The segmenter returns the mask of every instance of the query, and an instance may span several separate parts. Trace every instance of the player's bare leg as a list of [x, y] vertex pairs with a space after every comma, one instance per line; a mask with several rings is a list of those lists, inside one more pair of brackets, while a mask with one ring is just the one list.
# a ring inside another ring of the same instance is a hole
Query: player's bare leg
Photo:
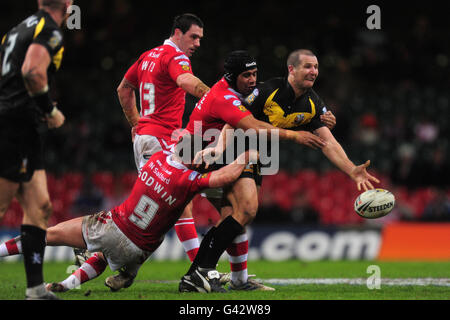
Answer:
[[[235, 220], [239, 222], [241, 225], [246, 226], [250, 224], [256, 216], [258, 208], [258, 198], [259, 186], [256, 185], [254, 180], [250, 178], [240, 178], [233, 186], [227, 197], [232, 206], [233, 210], [228, 207], [223, 208], [222, 213], [222, 220], [231, 214]], [[229, 255], [229, 259], [231, 268], [231, 274], [230, 289], [235, 290], [251, 290], [272, 291], [274, 289], [249, 279], [247, 265], [249, 247], [247, 234], [244, 228], [244, 232], [237, 236], [226, 250]]]
[[19, 188], [19, 184], [0, 177], [0, 220], [1, 220], [8, 209]]
[[[58, 224], [47, 229], [46, 236], [46, 246], [74, 246], [82, 248], [87, 248], [83, 239], [81, 229], [83, 217], [79, 217]], [[16, 254], [22, 254], [22, 241], [21, 236], [11, 239], [0, 245], [0, 257], [15, 255]]]
[[18, 191], [17, 198], [23, 210], [24, 214], [21, 230], [21, 239], [27, 283], [26, 295], [27, 299], [53, 299], [57, 297], [52, 294], [48, 293], [44, 286], [43, 277], [43, 261], [46, 243], [46, 232], [48, 219], [52, 212], [52, 208], [47, 188], [47, 180], [45, 170], [36, 170], [29, 182], [22, 183]]

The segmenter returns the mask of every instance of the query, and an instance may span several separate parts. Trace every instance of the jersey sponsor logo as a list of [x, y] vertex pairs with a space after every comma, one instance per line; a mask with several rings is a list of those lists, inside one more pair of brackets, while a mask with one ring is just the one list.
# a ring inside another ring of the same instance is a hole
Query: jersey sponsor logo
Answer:
[[237, 100], [234, 100], [233, 103], [233, 105], [237, 106], [241, 105], [241, 101]]
[[232, 98], [236, 99], [237, 97], [234, 95], [224, 95], [224, 97], [227, 101], [228, 100]]
[[188, 179], [191, 181], [193, 181], [199, 174], [198, 172], [194, 171], [189, 175]]
[[183, 65], [181, 66], [185, 65], [189, 66], [189, 62], [187, 61], [183, 61], [185, 60], [181, 61], [177, 64]]
[[157, 58], [159, 57], [161, 53], [157, 53], [153, 51], [151, 51], [148, 55], [148, 57], [153, 58]]

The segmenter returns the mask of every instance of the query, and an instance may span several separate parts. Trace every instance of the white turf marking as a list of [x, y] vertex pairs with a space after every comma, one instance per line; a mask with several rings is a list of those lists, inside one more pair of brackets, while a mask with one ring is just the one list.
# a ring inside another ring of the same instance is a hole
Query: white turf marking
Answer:
[[[320, 284], [329, 285], [338, 284], [361, 285], [367, 285], [367, 278], [299, 278], [292, 279], [254, 279], [268, 284], [283, 285], [291, 285], [314, 284]], [[448, 278], [381, 278], [381, 285], [396, 286], [409, 286], [413, 285], [420, 286], [427, 286], [431, 285], [436, 286], [443, 286], [450, 287], [450, 279]]]
[[[256, 281], [266, 284], [279, 285], [296, 285], [315, 284], [332, 285], [337, 284], [360, 285], [367, 285], [367, 278], [309, 278], [273, 279], [265, 279], [255, 278]], [[380, 285], [395, 286], [439, 286], [450, 287], [450, 278], [381, 278], [381, 282]], [[179, 280], [138, 280], [135, 282], [158, 283], [179, 283]]]

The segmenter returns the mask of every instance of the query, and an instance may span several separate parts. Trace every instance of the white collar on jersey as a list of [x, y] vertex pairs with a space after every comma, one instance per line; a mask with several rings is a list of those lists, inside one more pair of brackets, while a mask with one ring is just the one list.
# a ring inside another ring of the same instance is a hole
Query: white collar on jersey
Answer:
[[167, 38], [164, 42], [164, 45], [169, 45], [175, 48], [178, 52], [182, 52], [179, 48], [172, 40], [168, 39]]
[[240, 100], [242, 100], [244, 96], [240, 93], [229, 86], [228, 82], [223, 78], [222, 77], [222, 81], [224, 81], [228, 86], [228, 88], [227, 89], [237, 96]]
[[181, 170], [185, 171], [189, 170], [186, 166], [181, 163], [174, 160], [173, 159], [173, 153], [172, 153], [165, 151], [163, 152], [168, 155], [166, 159], [166, 162], [171, 166]]

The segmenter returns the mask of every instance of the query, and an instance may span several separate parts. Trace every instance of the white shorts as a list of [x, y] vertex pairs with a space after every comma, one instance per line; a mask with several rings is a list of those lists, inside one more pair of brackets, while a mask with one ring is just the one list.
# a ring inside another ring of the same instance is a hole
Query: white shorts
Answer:
[[153, 154], [162, 150], [166, 150], [174, 152], [175, 143], [169, 140], [164, 139], [149, 135], [135, 135], [133, 147], [136, 167], [139, 172], [148, 160]]
[[125, 268], [129, 271], [138, 270], [139, 268], [152, 253], [138, 248], [130, 239], [128, 239], [116, 225], [112, 219], [111, 212], [106, 212], [102, 211], [92, 215], [85, 216], [82, 222], [82, 233], [89, 252], [102, 252], [106, 259], [112, 271], [115, 271], [121, 268]]

